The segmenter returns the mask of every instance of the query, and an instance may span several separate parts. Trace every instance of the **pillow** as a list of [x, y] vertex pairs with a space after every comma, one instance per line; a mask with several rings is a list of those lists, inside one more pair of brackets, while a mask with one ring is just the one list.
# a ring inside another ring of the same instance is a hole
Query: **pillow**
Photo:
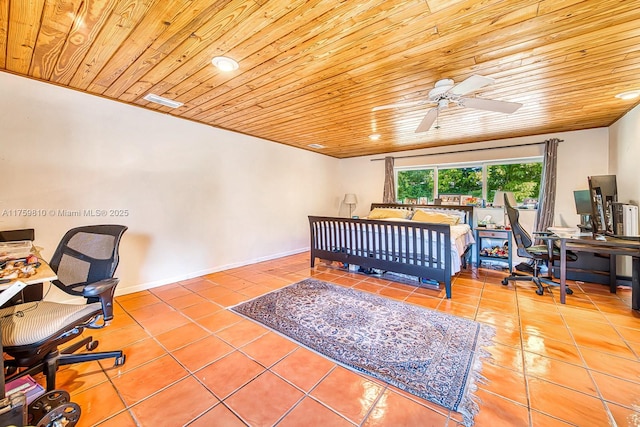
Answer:
[[374, 208], [369, 214], [367, 218], [370, 219], [381, 219], [396, 218], [407, 219], [411, 215], [411, 211], [403, 209], [383, 208]]
[[466, 223], [467, 219], [467, 212], [462, 210], [458, 210], [447, 208], [420, 208], [416, 210], [421, 210], [425, 212], [436, 212], [441, 213], [452, 216], [457, 216], [459, 219], [457, 224], [462, 224]]
[[412, 220], [423, 222], [445, 224], [454, 225], [459, 223], [459, 217], [456, 215], [451, 215], [443, 213], [437, 212], [430, 212], [418, 210], [413, 214]]

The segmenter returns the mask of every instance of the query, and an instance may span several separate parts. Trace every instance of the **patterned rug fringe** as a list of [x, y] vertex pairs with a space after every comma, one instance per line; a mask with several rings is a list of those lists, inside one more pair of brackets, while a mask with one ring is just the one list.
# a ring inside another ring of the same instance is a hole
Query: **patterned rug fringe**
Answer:
[[470, 427], [474, 425], [474, 418], [479, 411], [479, 405], [483, 402], [476, 394], [478, 388], [478, 384], [486, 384], [490, 381], [480, 373], [482, 369], [483, 361], [488, 361], [492, 360], [492, 355], [482, 347], [490, 346], [495, 335], [495, 328], [481, 328], [481, 330], [478, 344], [478, 348], [475, 353], [470, 377], [465, 392], [465, 396], [458, 408], [458, 412], [463, 415], [463, 423], [465, 427]]

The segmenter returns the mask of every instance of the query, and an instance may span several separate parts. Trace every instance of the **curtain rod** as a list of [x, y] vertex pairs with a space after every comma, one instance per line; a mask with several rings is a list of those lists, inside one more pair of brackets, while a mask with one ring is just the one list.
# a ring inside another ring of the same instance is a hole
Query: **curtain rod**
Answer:
[[[449, 154], [480, 151], [496, 149], [520, 147], [545, 144], [546, 140], [541, 142], [530, 143], [522, 144], [518, 144], [495, 147], [490, 147], [471, 149], [455, 151], [446, 152], [430, 153], [413, 155], [399, 156], [398, 157], [388, 156], [386, 157], [392, 157], [395, 159], [413, 158], [420, 157], [436, 155]], [[377, 158], [376, 159], [372, 159], [369, 161], [382, 161], [386, 158]], [[564, 142], [564, 140], [560, 140], [557, 142]]]

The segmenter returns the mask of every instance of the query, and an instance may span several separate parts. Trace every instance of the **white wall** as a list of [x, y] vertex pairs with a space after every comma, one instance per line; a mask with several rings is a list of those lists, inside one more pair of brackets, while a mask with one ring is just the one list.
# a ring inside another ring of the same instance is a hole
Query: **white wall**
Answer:
[[630, 202], [636, 205], [640, 204], [640, 175], [639, 171], [640, 163], [640, 105], [634, 108], [628, 113], [609, 127], [610, 152], [609, 165], [609, 170], [611, 174], [615, 174], [617, 179], [618, 199], [622, 202]]
[[[31, 227], [36, 228], [36, 243], [43, 248], [44, 259], [50, 258], [59, 240], [68, 229], [79, 225], [101, 223], [121, 223], [129, 227], [122, 240], [118, 293], [125, 293], [236, 266], [307, 250], [309, 243], [307, 214], [336, 215], [339, 204], [339, 161], [326, 156], [207, 126], [0, 72], [0, 178], [3, 188], [0, 198], [0, 229]], [[83, 210], [128, 210], [128, 217], [93, 217], [84, 215]], [[82, 211], [79, 217], [61, 216], [59, 210]], [[47, 216], [32, 216], [17, 209], [41, 210]]]
[[[500, 148], [488, 150], [448, 154], [441, 154], [401, 159], [397, 157], [425, 154], [441, 153], [481, 148], [498, 147], [536, 143], [555, 137], [564, 140], [558, 146], [558, 169], [556, 189], [555, 225], [574, 225], [579, 223], [579, 216], [575, 212], [575, 206], [573, 198], [573, 190], [588, 189], [587, 175], [608, 174], [608, 130], [604, 128], [576, 131], [509, 139], [447, 147], [399, 152], [390, 154], [396, 158], [395, 167], [447, 164], [452, 163], [495, 160], [519, 157], [543, 156], [543, 145], [531, 145], [514, 148]], [[355, 214], [366, 215], [372, 202], [381, 202], [384, 177], [384, 161], [370, 161], [374, 159], [383, 159], [384, 155], [353, 158], [342, 160], [340, 164], [342, 188], [345, 192], [356, 193], [359, 202]]]
[[[639, 205], [640, 201], [640, 175], [638, 171], [640, 164], [640, 106], [636, 106], [628, 113], [609, 127], [609, 138], [610, 142], [609, 149], [610, 154], [609, 163], [609, 173], [615, 174], [619, 201]], [[630, 276], [632, 272], [631, 257], [618, 257], [618, 268], [619, 274]]]

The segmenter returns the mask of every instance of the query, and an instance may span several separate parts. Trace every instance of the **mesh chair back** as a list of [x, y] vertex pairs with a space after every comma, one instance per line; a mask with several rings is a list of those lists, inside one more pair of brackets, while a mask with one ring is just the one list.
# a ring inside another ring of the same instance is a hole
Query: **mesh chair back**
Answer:
[[519, 214], [518, 210], [511, 206], [511, 205], [505, 193], [504, 202], [514, 238], [516, 242], [518, 255], [524, 257], [531, 258], [531, 255], [526, 250], [526, 248], [530, 247], [533, 243], [532, 239], [525, 229], [519, 224]]
[[50, 263], [52, 268], [56, 273], [59, 279], [52, 282], [64, 291], [74, 295], [80, 295], [84, 285], [113, 277], [119, 261], [118, 250], [120, 240], [127, 227], [119, 225], [93, 225], [74, 228], [68, 231], [62, 239], [57, 248]]

